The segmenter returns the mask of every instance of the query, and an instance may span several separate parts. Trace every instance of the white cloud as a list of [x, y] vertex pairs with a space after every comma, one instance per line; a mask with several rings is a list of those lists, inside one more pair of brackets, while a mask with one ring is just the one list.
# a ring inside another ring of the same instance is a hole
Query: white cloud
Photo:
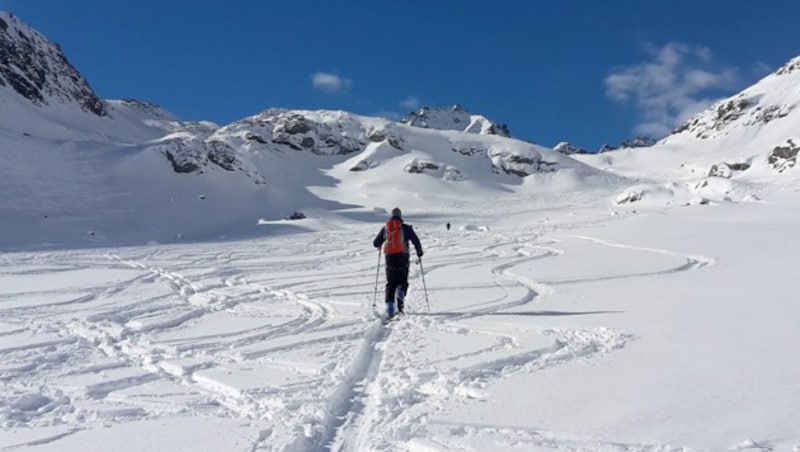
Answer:
[[650, 60], [642, 63], [617, 69], [604, 80], [607, 96], [611, 99], [624, 104], [631, 103], [638, 109], [642, 116], [640, 123], [633, 129], [635, 133], [648, 135], [659, 138], [664, 136], [685, 120], [719, 100], [707, 94], [716, 90], [729, 90], [738, 83], [738, 70], [731, 68], [714, 68], [711, 50], [706, 47], [689, 45], [680, 43], [669, 43], [660, 48], [649, 45], [644, 48], [650, 55]]
[[352, 86], [352, 80], [350, 79], [341, 77], [335, 74], [320, 72], [318, 72], [312, 75], [312, 87], [317, 90], [331, 94], [342, 93], [350, 90]]
[[756, 76], [761, 77], [765, 76], [770, 73], [774, 70], [771, 66], [764, 62], [759, 60], [754, 63], [750, 71]]
[[413, 96], [410, 96], [400, 102], [400, 105], [405, 108], [411, 110], [413, 110], [419, 107], [420, 103], [419, 99]]

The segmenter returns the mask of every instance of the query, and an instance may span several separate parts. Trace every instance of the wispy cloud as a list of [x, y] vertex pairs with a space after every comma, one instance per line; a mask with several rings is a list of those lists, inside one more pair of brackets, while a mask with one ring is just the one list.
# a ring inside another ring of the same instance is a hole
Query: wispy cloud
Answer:
[[775, 69], [766, 63], [759, 60], [754, 63], [751, 69], [751, 71], [755, 76], [759, 77], [763, 77], [770, 73], [774, 71]]
[[418, 98], [413, 96], [410, 96], [400, 102], [400, 106], [401, 106], [409, 110], [413, 110], [419, 107], [420, 103], [420, 102]]
[[349, 91], [352, 86], [352, 79], [344, 78], [335, 74], [322, 72], [318, 72], [312, 75], [312, 87], [316, 90], [331, 94], [343, 93]]
[[714, 68], [713, 55], [709, 48], [672, 42], [658, 48], [647, 44], [644, 49], [650, 56], [649, 61], [617, 69], [604, 80], [607, 96], [617, 102], [634, 105], [642, 115], [641, 121], [634, 127], [634, 132], [658, 138], [665, 136], [678, 125], [687, 119], [715, 102], [718, 98], [711, 96], [715, 91], [732, 89], [739, 81], [738, 70], [734, 68]]

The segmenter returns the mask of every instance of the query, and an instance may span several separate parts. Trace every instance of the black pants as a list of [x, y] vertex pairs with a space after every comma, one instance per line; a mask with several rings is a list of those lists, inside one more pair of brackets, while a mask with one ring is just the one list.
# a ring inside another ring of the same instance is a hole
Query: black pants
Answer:
[[396, 290], [401, 287], [406, 294], [408, 287], [409, 259], [409, 255], [405, 254], [398, 254], [396, 255], [386, 255], [386, 275], [387, 281], [386, 285], [385, 298], [386, 302], [390, 303], [394, 302]]

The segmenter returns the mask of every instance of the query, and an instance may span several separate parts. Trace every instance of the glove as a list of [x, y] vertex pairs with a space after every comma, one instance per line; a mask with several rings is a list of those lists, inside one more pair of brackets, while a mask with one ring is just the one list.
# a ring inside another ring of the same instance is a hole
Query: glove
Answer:
[[424, 253], [421, 251], [417, 254], [418, 258], [421, 258], [422, 257]]

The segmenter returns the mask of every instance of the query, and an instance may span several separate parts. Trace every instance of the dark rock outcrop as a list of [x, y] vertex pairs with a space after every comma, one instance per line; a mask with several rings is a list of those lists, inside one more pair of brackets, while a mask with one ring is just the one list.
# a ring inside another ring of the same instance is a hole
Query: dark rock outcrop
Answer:
[[568, 142], [560, 142], [552, 149], [555, 151], [566, 155], [579, 154], [589, 154], [589, 151], [583, 148], [575, 146]]
[[108, 116], [107, 108], [91, 88], [88, 83], [68, 61], [58, 46], [8, 13], [0, 13], [0, 86], [7, 86], [36, 105], [43, 107], [55, 102], [62, 103], [76, 103], [85, 111], [100, 116]]
[[779, 172], [782, 172], [797, 165], [797, 155], [800, 151], [800, 147], [794, 143], [792, 139], [787, 139], [787, 144], [784, 146], [776, 146], [768, 157], [768, 163]]

